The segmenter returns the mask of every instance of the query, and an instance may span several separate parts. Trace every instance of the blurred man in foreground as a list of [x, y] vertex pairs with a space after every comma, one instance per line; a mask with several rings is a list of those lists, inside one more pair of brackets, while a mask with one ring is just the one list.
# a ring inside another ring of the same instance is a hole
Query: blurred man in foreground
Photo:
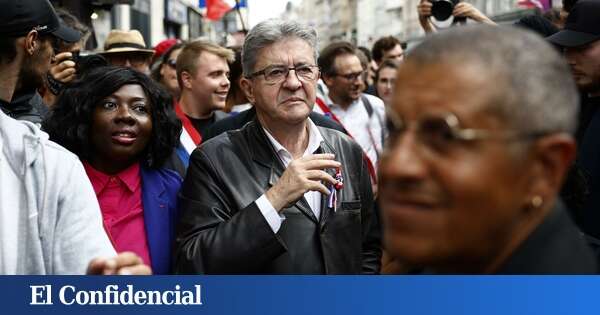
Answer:
[[466, 27], [431, 37], [416, 48], [399, 68], [395, 95], [388, 116], [390, 136], [380, 164], [380, 201], [383, 212], [385, 249], [400, 261], [437, 273], [566, 274], [597, 273], [596, 260], [557, 196], [566, 173], [575, 156], [575, 142], [573, 135], [576, 126], [577, 104], [577, 91], [566, 64], [558, 54], [536, 35], [515, 29], [486, 26]]

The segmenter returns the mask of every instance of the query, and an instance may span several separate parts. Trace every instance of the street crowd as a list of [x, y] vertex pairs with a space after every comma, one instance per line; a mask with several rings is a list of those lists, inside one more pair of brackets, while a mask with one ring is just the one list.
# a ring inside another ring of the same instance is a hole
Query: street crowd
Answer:
[[80, 54], [92, 31], [68, 11], [53, 7], [48, 0], [0, 0], [0, 274], [576, 274], [597, 274], [600, 254], [600, 21], [600, 0], [563, 0], [561, 11], [528, 15], [512, 25], [497, 25], [468, 2], [452, 1], [453, 26], [440, 29], [434, 1], [422, 0], [417, 9], [426, 36], [413, 49], [394, 36], [382, 36], [369, 48], [342, 41], [321, 44], [314, 28], [295, 21], [272, 19], [261, 22], [247, 32], [242, 47], [224, 47], [210, 41], [167, 39], [150, 49], [138, 30], [112, 30], [98, 53]]

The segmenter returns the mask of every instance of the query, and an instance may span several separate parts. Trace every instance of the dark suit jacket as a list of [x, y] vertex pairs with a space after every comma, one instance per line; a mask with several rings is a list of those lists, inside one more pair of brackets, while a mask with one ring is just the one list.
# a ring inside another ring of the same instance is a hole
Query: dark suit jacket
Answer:
[[[203, 137], [204, 141], [210, 139], [230, 130], [234, 130], [242, 128], [244, 125], [253, 120], [256, 115], [256, 109], [253, 107], [247, 110], [218, 121], [212, 125]], [[316, 112], [310, 112], [309, 118], [318, 126], [334, 129], [346, 133], [345, 129], [340, 124], [329, 118]]]
[[598, 136], [600, 132], [600, 110], [598, 110], [600, 103], [600, 96], [593, 98], [585, 98], [582, 104], [582, 111], [589, 115], [580, 117], [580, 121], [581, 125], [578, 134], [580, 141], [578, 150], [577, 165], [580, 166], [587, 181], [589, 192], [582, 207], [582, 227], [584, 232], [596, 238], [600, 238], [600, 137]]
[[202, 144], [191, 156], [189, 169], [180, 194], [181, 218], [177, 234], [177, 250], [175, 267], [177, 273], [242, 274], [343, 274], [378, 273], [380, 268], [380, 234], [379, 223], [373, 212], [373, 198], [369, 173], [363, 160], [361, 148], [347, 136], [335, 130], [318, 127], [324, 139], [319, 150], [324, 153], [334, 153], [337, 160], [341, 162], [344, 184], [337, 201], [337, 211], [327, 207], [325, 196], [322, 201], [321, 218], [316, 218], [305, 199], [301, 199], [281, 212], [286, 218], [275, 235], [254, 201], [275, 184], [284, 171], [284, 167], [275, 152], [258, 121], [254, 120], [241, 129], [225, 133]]
[[144, 220], [148, 244], [151, 260], [151, 266], [154, 274], [169, 274], [172, 270], [172, 247], [174, 243], [176, 222], [178, 221], [178, 204], [177, 195], [181, 186], [182, 178], [173, 171], [166, 169], [150, 169], [142, 166], [141, 170], [142, 202], [144, 210]]
[[501, 274], [597, 274], [599, 270], [597, 259], [592, 250], [588, 245], [583, 235], [571, 220], [561, 202], [558, 202], [544, 220], [518, 248], [502, 267], [496, 273]]

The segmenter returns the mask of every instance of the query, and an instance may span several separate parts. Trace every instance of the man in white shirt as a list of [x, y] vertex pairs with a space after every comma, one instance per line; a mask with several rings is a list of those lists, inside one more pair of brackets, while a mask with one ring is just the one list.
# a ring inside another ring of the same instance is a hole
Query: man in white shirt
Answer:
[[373, 196], [367, 167], [363, 160], [361, 148], [347, 136], [336, 130], [317, 126], [308, 118], [314, 105], [319, 72], [316, 62], [316, 30], [292, 21], [269, 20], [256, 25], [247, 35], [242, 54], [243, 73], [242, 87], [256, 110], [256, 118], [241, 129], [224, 133], [208, 141], [193, 152], [180, 196], [181, 219], [177, 239], [176, 271], [181, 273], [308, 274], [342, 274], [379, 273], [381, 252], [378, 221], [373, 211]]
[[318, 63], [322, 73], [322, 78], [328, 90], [328, 94], [321, 99], [318, 99], [314, 110], [325, 115], [342, 124], [349, 134], [362, 148], [365, 154], [372, 182], [376, 184], [376, 167], [379, 154], [382, 148], [385, 135], [385, 110], [383, 101], [377, 97], [362, 93], [364, 89], [362, 78], [365, 72], [357, 55], [357, 48], [347, 42], [337, 42], [329, 45], [322, 50], [319, 56]]

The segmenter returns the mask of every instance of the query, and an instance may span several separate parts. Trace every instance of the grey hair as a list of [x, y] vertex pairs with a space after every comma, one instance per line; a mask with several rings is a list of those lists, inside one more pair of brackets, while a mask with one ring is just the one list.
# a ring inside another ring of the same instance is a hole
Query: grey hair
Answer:
[[504, 121], [517, 130], [528, 132], [567, 132], [573, 134], [576, 128], [579, 102], [579, 94], [566, 62], [558, 52], [538, 35], [531, 32], [511, 27], [501, 27], [478, 25], [461, 27], [431, 36], [410, 52], [406, 61], [425, 66], [429, 64], [455, 65], [459, 67], [472, 67], [489, 78], [489, 88], [498, 95], [498, 100], [490, 109], [504, 117]]
[[260, 50], [274, 43], [287, 38], [298, 38], [307, 42], [313, 48], [315, 63], [318, 57], [317, 44], [317, 34], [315, 29], [300, 23], [293, 21], [286, 21], [278, 19], [270, 19], [260, 23], [253, 27], [247, 35], [244, 42], [242, 50], [242, 62], [243, 74], [246, 76], [250, 75], [254, 70]]

